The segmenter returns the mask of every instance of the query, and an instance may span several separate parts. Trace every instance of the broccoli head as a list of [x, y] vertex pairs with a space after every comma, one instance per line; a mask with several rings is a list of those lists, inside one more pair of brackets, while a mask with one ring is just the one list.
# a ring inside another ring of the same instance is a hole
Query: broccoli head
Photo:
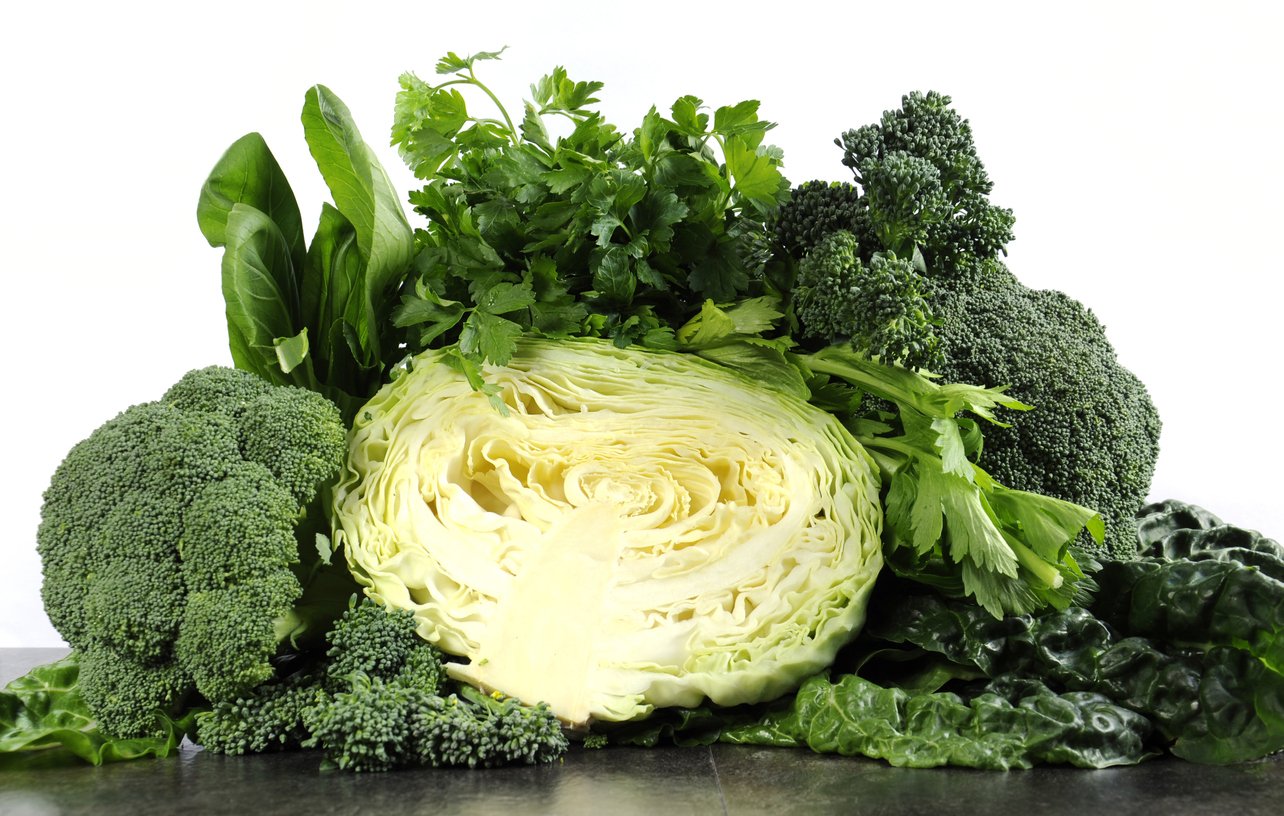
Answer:
[[[1005, 486], [1064, 499], [1099, 511], [1107, 525], [1107, 547], [1121, 555], [1134, 549], [1133, 515], [1147, 494], [1156, 459], [1160, 422], [1143, 383], [1120, 365], [1100, 323], [1085, 306], [1059, 292], [1030, 290], [1017, 281], [998, 259], [1012, 237], [1013, 213], [988, 201], [993, 185], [977, 153], [970, 125], [951, 108], [948, 95], [914, 92], [903, 97], [901, 109], [885, 112], [878, 122], [847, 131], [837, 141], [856, 186], [802, 185], [782, 209], [777, 247], [796, 264], [791, 293], [803, 336], [833, 341], [851, 338], [854, 346], [887, 359], [901, 353], [907, 366], [927, 367], [948, 382], [1010, 387], [1008, 393], [1035, 410], [1003, 417], [1012, 427], [987, 427], [979, 463]], [[909, 266], [873, 266], [878, 255], [910, 260]], [[875, 280], [860, 287], [850, 282], [862, 274]]]
[[[176, 714], [197, 694], [212, 702], [231, 698], [275, 676], [273, 661], [284, 642], [296, 646], [310, 627], [323, 632], [355, 589], [351, 579], [332, 580], [341, 565], [327, 565], [305, 529], [306, 512], [343, 464], [345, 431], [337, 408], [315, 392], [270, 385], [243, 371], [214, 367], [189, 372], [159, 400], [130, 407], [72, 448], [55, 472], [46, 491], [37, 538], [44, 571], [42, 595], [50, 620], [81, 658], [84, 695], [104, 731], [118, 737], [144, 736], [161, 728], [154, 713]], [[324, 586], [329, 599], [306, 593], [314, 586]]]
[[925, 282], [908, 261], [886, 253], [875, 253], [868, 262], [861, 261], [856, 237], [848, 231], [837, 231], [823, 238], [800, 262], [792, 295], [794, 311], [805, 335], [829, 343], [846, 341], [856, 350], [869, 357], [915, 369], [934, 367], [939, 360], [939, 343], [934, 332], [935, 319], [923, 294]]
[[879, 123], [847, 131], [834, 141], [843, 149], [842, 163], [851, 169], [867, 196], [871, 222], [886, 248], [907, 255], [906, 241], [912, 241], [922, 253], [934, 274], [949, 275], [999, 254], [1012, 239], [1013, 213], [990, 203], [989, 196], [993, 186], [975, 148], [970, 124], [951, 109], [951, 98], [936, 92], [914, 92], [903, 97], [901, 109], [884, 113]]
[[1119, 363], [1099, 321], [1086, 306], [1058, 291], [1027, 289], [998, 261], [990, 261], [966, 279], [938, 281], [932, 301], [942, 322], [938, 329], [946, 359], [938, 371], [946, 381], [1009, 385], [1008, 393], [1035, 410], [1003, 416], [1010, 427], [987, 427], [979, 464], [1004, 485], [1067, 500], [1099, 511], [1107, 525], [1106, 545], [1115, 556], [1125, 557], [1136, 553], [1135, 513], [1146, 498], [1157, 457], [1161, 421], [1143, 383]]

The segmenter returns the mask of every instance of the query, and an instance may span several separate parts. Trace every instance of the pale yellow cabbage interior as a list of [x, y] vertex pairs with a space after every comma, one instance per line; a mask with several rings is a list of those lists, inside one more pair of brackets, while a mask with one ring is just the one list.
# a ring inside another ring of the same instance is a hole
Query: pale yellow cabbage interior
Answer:
[[780, 696], [826, 665], [863, 622], [866, 599], [881, 564], [878, 486], [869, 457], [830, 414], [688, 355], [617, 349], [607, 342], [525, 340], [509, 366], [487, 368], [486, 381], [500, 387], [508, 416], [501, 414], [435, 351], [420, 356], [360, 412], [351, 436], [347, 475], [336, 490], [336, 539], [370, 594], [393, 606], [413, 610], [422, 636], [468, 661], [449, 667], [456, 678], [533, 703], [542, 700], [567, 723], [636, 719], [657, 706], [758, 702]]

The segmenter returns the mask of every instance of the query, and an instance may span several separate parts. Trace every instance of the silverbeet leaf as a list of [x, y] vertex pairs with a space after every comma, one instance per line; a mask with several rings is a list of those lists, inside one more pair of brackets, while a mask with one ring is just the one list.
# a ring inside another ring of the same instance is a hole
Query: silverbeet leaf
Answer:
[[0, 770], [87, 764], [94, 765], [150, 757], [165, 757], [177, 749], [185, 732], [191, 728], [192, 715], [179, 722], [158, 716], [165, 725], [162, 736], [151, 738], [116, 739], [102, 733], [85, 703], [78, 687], [79, 661], [74, 653], [65, 658], [37, 668], [9, 683], [0, 693]]
[[1152, 727], [1147, 719], [1097, 693], [1056, 693], [1037, 680], [1007, 680], [991, 683], [984, 692], [967, 700], [951, 692], [918, 692], [882, 687], [855, 675], [846, 675], [833, 682], [823, 675], [806, 680], [788, 709], [768, 715], [757, 723], [724, 729], [719, 740], [730, 743], [805, 746], [816, 752], [883, 759], [894, 766], [926, 768], [947, 765], [1002, 770], [1052, 762], [1094, 768], [1134, 764], [1153, 754], [1146, 744]]

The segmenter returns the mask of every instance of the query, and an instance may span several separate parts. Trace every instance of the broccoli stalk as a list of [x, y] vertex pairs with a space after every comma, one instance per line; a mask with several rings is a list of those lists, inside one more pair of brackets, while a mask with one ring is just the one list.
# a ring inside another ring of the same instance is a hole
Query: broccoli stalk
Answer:
[[74, 447], [56, 471], [45, 494], [37, 543], [44, 567], [43, 599], [51, 621], [80, 657], [80, 690], [103, 731], [115, 737], [153, 736], [166, 728], [156, 713], [173, 716], [202, 702], [228, 700], [274, 677], [279, 652], [301, 649], [309, 637], [317, 638], [342, 611], [355, 586], [344, 567], [319, 550], [307, 512], [341, 468], [346, 433], [337, 408], [318, 394], [295, 388], [272, 386], [245, 372], [215, 367], [189, 372], [158, 401], [129, 407]]

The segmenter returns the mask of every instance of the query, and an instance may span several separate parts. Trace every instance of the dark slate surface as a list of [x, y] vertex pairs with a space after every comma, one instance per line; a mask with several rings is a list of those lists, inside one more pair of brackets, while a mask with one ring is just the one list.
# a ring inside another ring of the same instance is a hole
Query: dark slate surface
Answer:
[[[1000, 773], [956, 769], [922, 770], [896, 769], [879, 762], [817, 755], [802, 751], [740, 747], [574, 750], [560, 764], [479, 771], [433, 769], [363, 775], [319, 771], [317, 755], [307, 752], [227, 758], [186, 745], [177, 757], [105, 766], [0, 773], [0, 816], [226, 814], [318, 813], [323, 814], [434, 814], [644, 814], [662, 816], [757, 813], [786, 814], [903, 814], [1017, 816], [1068, 814], [1277, 814], [1284, 813], [1284, 761], [1280, 757], [1228, 767], [1207, 767], [1169, 760], [1152, 761], [1136, 767], [1091, 771], [1055, 767]], [[0, 683], [63, 654], [64, 650], [0, 649]]]

